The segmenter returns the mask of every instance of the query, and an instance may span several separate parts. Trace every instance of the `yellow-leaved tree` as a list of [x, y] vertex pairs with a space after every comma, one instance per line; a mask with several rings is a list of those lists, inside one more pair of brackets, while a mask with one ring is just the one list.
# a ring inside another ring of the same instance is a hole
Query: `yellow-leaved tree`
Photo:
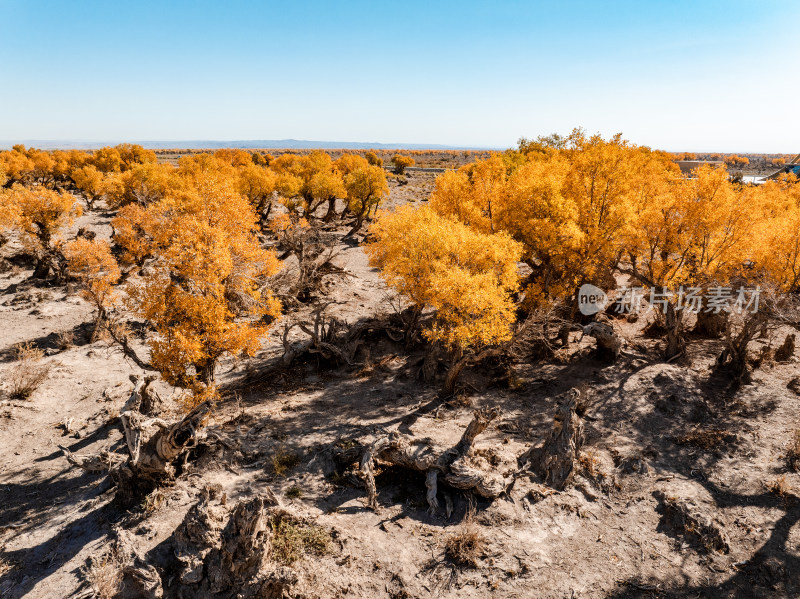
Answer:
[[82, 192], [86, 200], [87, 206], [91, 211], [94, 207], [95, 203], [105, 195], [108, 188], [103, 174], [94, 165], [88, 164], [72, 171], [71, 177], [78, 190]]
[[119, 173], [111, 173], [106, 175], [100, 186], [102, 193], [106, 195], [108, 205], [112, 208], [118, 208], [132, 203], [136, 203], [144, 206], [157, 201], [166, 196], [168, 192], [173, 191], [180, 187], [181, 181], [180, 177], [176, 176], [176, 170], [171, 164], [161, 164], [154, 162], [135, 163], [124, 171]]
[[497, 205], [504, 193], [507, 173], [506, 165], [500, 155], [494, 153], [490, 158], [469, 164], [456, 171], [448, 171], [436, 179], [435, 187], [430, 199], [430, 205], [441, 214], [451, 216], [463, 223], [485, 233], [490, 233], [496, 230], [496, 217]]
[[58, 249], [61, 242], [59, 235], [62, 229], [73, 222], [73, 218], [81, 214], [81, 208], [75, 197], [67, 193], [61, 193], [39, 186], [28, 188], [16, 184], [5, 194], [8, 201], [16, 207], [16, 223], [22, 234], [22, 240], [27, 249], [34, 257], [36, 262], [34, 276], [38, 278], [46, 278], [49, 274], [59, 279], [64, 274]]
[[96, 312], [92, 341], [96, 340], [99, 333], [108, 321], [108, 311], [113, 302], [115, 291], [114, 287], [119, 280], [121, 275], [117, 262], [112, 255], [108, 241], [79, 238], [65, 244], [64, 251], [70, 275], [76, 278], [81, 286], [81, 295], [92, 304]]
[[259, 219], [259, 223], [263, 228], [269, 217], [273, 204], [272, 200], [277, 184], [277, 178], [272, 170], [255, 164], [252, 162], [237, 169], [238, 177], [238, 189], [249, 201]]
[[756, 268], [783, 293], [794, 294], [800, 292], [800, 183], [794, 175], [790, 174], [779, 180], [769, 181], [755, 190], [757, 205], [760, 209], [761, 215], [754, 236], [754, 247], [753, 258]]
[[662, 318], [666, 333], [665, 357], [670, 360], [684, 351], [685, 341], [682, 331], [686, 311], [681, 304], [687, 299], [678, 292], [696, 288], [701, 310], [697, 315], [700, 323], [711, 314], [707, 307], [709, 288], [727, 285], [735, 274], [739, 273], [752, 248], [753, 216], [748, 208], [749, 195], [731, 184], [725, 169], [702, 166], [695, 171], [695, 178], [669, 181], [651, 197], [646, 197], [637, 205], [627, 232], [626, 257], [620, 265], [620, 271], [631, 276], [657, 294], [659, 311], [655, 314]]
[[411, 157], [406, 155], [396, 154], [392, 158], [392, 162], [395, 168], [395, 173], [401, 175], [405, 173], [406, 168], [415, 165], [415, 160]]
[[[19, 217], [19, 208], [16, 203], [12, 201], [11, 193], [3, 189], [0, 189], [0, 246], [5, 242], [3, 234], [9, 230], [13, 229], [18, 225]], [[0, 184], [2, 181], [2, 172], [0, 172]]]
[[[213, 384], [217, 364], [222, 355], [253, 355], [272, 322], [280, 313], [280, 305], [266, 285], [266, 279], [279, 271], [280, 264], [274, 253], [261, 247], [258, 240], [258, 219], [249, 202], [237, 191], [235, 178], [217, 167], [211, 161], [201, 159], [185, 166], [181, 188], [146, 208], [123, 215], [128, 223], [115, 222], [115, 239], [130, 256], [151, 256], [147, 271], [141, 278], [131, 279], [127, 287], [129, 307], [155, 329], [156, 335], [149, 340], [152, 366], [159, 370], [168, 382], [193, 390], [197, 397], [204, 397], [208, 386]], [[142, 235], [131, 235], [138, 230]]]
[[368, 165], [366, 166], [358, 167], [347, 174], [344, 179], [344, 186], [346, 193], [349, 211], [355, 215], [356, 222], [346, 236], [351, 236], [360, 230], [370, 211], [377, 211], [380, 203], [389, 193], [388, 185], [383, 169], [376, 166]]
[[462, 369], [472, 361], [486, 355], [486, 350], [510, 339], [515, 318], [515, 306], [512, 296], [518, 285], [517, 262], [522, 254], [522, 246], [505, 234], [487, 234], [476, 231], [451, 218], [442, 216], [429, 207], [414, 209], [406, 205], [393, 212], [383, 213], [369, 229], [374, 240], [365, 247], [371, 264], [377, 267], [388, 284], [411, 303], [415, 322], [426, 308], [434, 309], [435, 316], [425, 335], [432, 343], [440, 344], [450, 352], [451, 360], [444, 387], [445, 392], [452, 393]]

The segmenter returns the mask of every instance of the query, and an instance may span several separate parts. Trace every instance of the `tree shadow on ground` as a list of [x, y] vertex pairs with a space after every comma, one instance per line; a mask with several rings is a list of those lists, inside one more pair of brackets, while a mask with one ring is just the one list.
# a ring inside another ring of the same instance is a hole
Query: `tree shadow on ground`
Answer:
[[[83, 511], [83, 515], [60, 528], [53, 526], [54, 535], [36, 545], [13, 551], [0, 551], [0, 558], [13, 568], [0, 577], [0, 594], [3, 598], [14, 599], [25, 596], [40, 582], [62, 567], [88, 544], [104, 536], [108, 529], [108, 524], [119, 518], [120, 512], [107, 502], [98, 508], [97, 501], [103, 492], [110, 487], [105, 474], [93, 474], [84, 472], [78, 476], [71, 476], [72, 470], [68, 468], [49, 478], [38, 479], [35, 472], [30, 474], [27, 481], [10, 484], [0, 484], [0, 531], [3, 531], [2, 546], [22, 535], [33, 534], [51, 520], [54, 515], [72, 510]], [[22, 473], [14, 473], [15, 478]]]
[[[90, 321], [79, 324], [68, 330], [61, 332], [52, 332], [46, 335], [32, 339], [27, 342], [32, 348], [44, 351], [51, 355], [69, 349], [64, 345], [68, 341], [70, 346], [75, 347], [82, 347], [91, 343], [91, 339], [94, 329], [94, 323]], [[17, 360], [17, 345], [0, 349], [0, 363], [8, 363]]]

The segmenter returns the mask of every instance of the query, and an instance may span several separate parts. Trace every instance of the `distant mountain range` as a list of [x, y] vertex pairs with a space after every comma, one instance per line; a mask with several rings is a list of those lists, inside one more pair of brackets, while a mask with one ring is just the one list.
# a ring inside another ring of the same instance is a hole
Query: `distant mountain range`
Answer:
[[[416, 144], [321, 141], [284, 139], [282, 140], [237, 140], [229, 141], [209, 140], [131, 141], [148, 149], [204, 149], [227, 148], [256, 149], [346, 149], [359, 150], [370, 149], [391, 150], [395, 149], [418, 150], [491, 150], [499, 148], [472, 146], [455, 146], [432, 144]], [[14, 145], [20, 143], [28, 147], [34, 147], [47, 150], [58, 149], [93, 149], [125, 143], [118, 141], [108, 141], [104, 142], [73, 140], [22, 140], [18, 141], [0, 141], [0, 149], [9, 149]]]

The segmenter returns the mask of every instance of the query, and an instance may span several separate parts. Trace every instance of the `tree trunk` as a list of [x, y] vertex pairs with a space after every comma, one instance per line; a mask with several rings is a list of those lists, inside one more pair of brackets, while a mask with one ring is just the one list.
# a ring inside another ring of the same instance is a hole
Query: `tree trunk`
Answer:
[[667, 308], [665, 318], [666, 340], [665, 355], [665, 359], [670, 360], [674, 359], [684, 353], [686, 344], [682, 332], [683, 316], [684, 310], [676, 310], [672, 303], [667, 303]]
[[210, 385], [214, 383], [215, 377], [216, 359], [208, 359], [207, 361], [201, 364], [195, 365], [195, 369], [200, 381], [206, 385]]
[[716, 312], [712, 311], [710, 312], [706, 311], [707, 307], [707, 299], [704, 297], [697, 315], [697, 320], [694, 329], [695, 333], [711, 338], [720, 338], [725, 331], [728, 318], [727, 312], [722, 311]]
[[97, 456], [86, 457], [73, 455], [69, 450], [62, 448], [67, 460], [73, 465], [91, 471], [106, 469], [117, 487], [115, 502], [126, 508], [136, 504], [160, 484], [174, 478], [179, 460], [196, 441], [198, 433], [211, 409], [210, 401], [200, 404], [179, 421], [171, 424], [157, 418], [146, 418], [139, 408], [146, 402], [147, 387], [153, 379], [138, 377], [131, 395], [122, 410], [120, 416], [128, 453], [127, 460], [119, 454], [105, 452]]
[[322, 220], [325, 222], [329, 222], [333, 220], [336, 216], [336, 197], [332, 197], [328, 199], [328, 208], [326, 213]]
[[471, 358], [471, 354], [463, 357], [454, 359], [453, 362], [447, 372], [442, 390], [443, 394], [448, 395], [453, 395], [455, 392], [458, 379], [464, 368], [469, 362]]
[[623, 340], [616, 334], [612, 325], [600, 322], [593, 322], [583, 328], [583, 336], [587, 335], [592, 337], [596, 340], [598, 353], [604, 354], [612, 359], [616, 359], [620, 354], [624, 345]]
[[361, 229], [363, 225], [365, 218], [365, 214], [356, 215], [356, 221], [354, 225], [351, 229], [345, 236], [345, 238], [351, 237]]

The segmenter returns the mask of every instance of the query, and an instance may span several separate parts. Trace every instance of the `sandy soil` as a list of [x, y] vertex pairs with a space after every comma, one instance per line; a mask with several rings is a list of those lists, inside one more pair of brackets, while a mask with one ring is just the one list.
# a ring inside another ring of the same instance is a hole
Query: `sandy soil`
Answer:
[[[593, 341], [587, 338], [551, 362], [514, 364], [513, 385], [493, 383], [489, 372], [468, 372], [468, 395], [448, 403], [437, 399], [438, 384], [424, 385], [419, 378], [419, 356], [407, 355], [388, 338], [371, 343], [357, 368], [318, 368], [312, 362], [244, 389], [217, 409], [207, 429], [234, 449], [197, 460], [176, 482], [139, 509], [123, 513], [110, 502], [114, 494], [105, 475], [84, 473], [70, 467], [58, 447], [85, 454], [123, 447], [118, 415], [139, 370], [105, 340], [89, 343], [91, 309], [65, 288], [34, 286], [24, 262], [0, 274], [0, 381], [5, 381], [16, 364], [15, 345], [27, 341], [45, 350], [50, 376], [26, 401], [0, 397], [0, 597], [54, 598], [92, 596], [81, 568], [107, 548], [115, 528], [129, 531], [141, 553], [160, 570], [166, 597], [180, 596], [169, 548], [175, 530], [204, 487], [221, 484], [229, 504], [271, 488], [293, 510], [332, 532], [333, 544], [326, 555], [306, 557], [292, 565], [301, 577], [296, 597], [434, 597], [796, 597], [800, 592], [800, 475], [788, 472], [784, 457], [791, 433], [798, 424], [799, 397], [786, 386], [800, 374], [796, 359], [757, 370], [754, 382], [731, 394], [709, 369], [720, 350], [719, 341], [692, 340], [690, 364], [663, 364], [656, 341], [639, 337], [614, 365], [593, 358]], [[444, 488], [454, 507], [452, 515], [428, 515], [423, 477], [388, 467], [378, 475], [379, 511], [368, 509], [363, 488], [324, 476], [317, 459], [327, 446], [344, 439], [368, 439], [390, 429], [429, 438], [444, 449], [458, 439], [474, 408], [496, 406], [503, 414], [475, 443], [503, 472], [515, 469], [517, 455], [545, 438], [563, 393], [578, 385], [589, 400], [582, 470], [572, 488], [555, 493], [531, 480], [519, 479], [507, 497], [475, 503], [473, 514], [463, 493]], [[337, 260], [351, 275], [328, 286], [333, 313], [351, 322], [390, 310], [390, 294], [358, 245], [341, 240]], [[691, 501], [729, 537], [729, 553], [706, 551], [692, 536], [669, 525], [658, 493]], [[221, 381], [231, 386], [273, 363], [283, 352], [275, 328], [255, 360], [222, 364]], [[467, 529], [486, 539], [475, 568], [456, 566], [444, 552], [448, 538]], [[406, 185], [393, 182], [390, 206], [427, 197], [434, 175], [410, 174]], [[78, 224], [108, 235], [108, 215], [90, 212]], [[616, 322], [622, 334], [633, 338], [644, 323]], [[296, 465], [276, 474], [276, 458], [296, 455]], [[75, 344], [65, 349], [56, 334], [71, 330]], [[165, 418], [178, 413], [178, 404], [168, 400]], [[0, 251], [8, 258], [16, 253], [13, 241]], [[785, 486], [780, 494], [772, 484], [781, 476]], [[160, 385], [161, 395], [170, 398], [171, 389]]]

